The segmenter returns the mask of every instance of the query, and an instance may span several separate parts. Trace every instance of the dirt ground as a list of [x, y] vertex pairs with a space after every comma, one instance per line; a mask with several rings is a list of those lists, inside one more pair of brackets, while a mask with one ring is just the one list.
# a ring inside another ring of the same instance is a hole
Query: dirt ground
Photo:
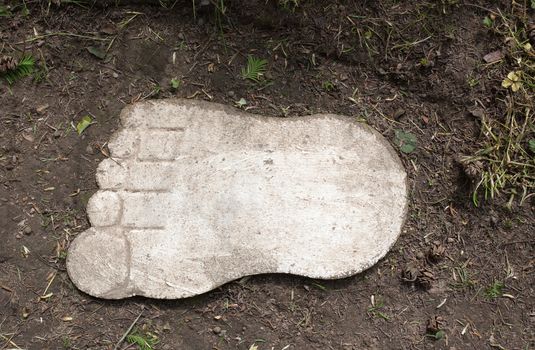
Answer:
[[[506, 209], [507, 195], [473, 205], [473, 186], [458, 158], [476, 153], [482, 136], [476, 107], [496, 116], [505, 110], [501, 102], [508, 92], [499, 85], [511, 65], [507, 59], [489, 71], [482, 57], [504, 45], [504, 39], [482, 24], [490, 9], [508, 14], [523, 6], [528, 17], [535, 18], [530, 6], [507, 1], [323, 1], [225, 0], [224, 14], [210, 6], [193, 9], [190, 1], [180, 1], [172, 8], [134, 4], [106, 5], [114, 1], [82, 6], [72, 1], [27, 1], [27, 11], [19, 5], [9, 16], [0, 17], [0, 55], [33, 55], [37, 61], [37, 72], [11, 85], [0, 82], [0, 349], [140, 349], [122, 338], [129, 331], [154, 342], [155, 349], [451, 349], [535, 349], [535, 203], [532, 198]], [[107, 155], [106, 142], [117, 127], [119, 111], [127, 104], [144, 99], [166, 98], [175, 96], [207, 100], [232, 105], [244, 97], [248, 112], [284, 117], [324, 112], [354, 116], [378, 129], [396, 147], [396, 129], [416, 135], [417, 147], [412, 153], [399, 152], [410, 178], [410, 212], [402, 234], [392, 251], [372, 269], [344, 280], [322, 281], [287, 275], [263, 275], [243, 278], [200, 296], [184, 300], [164, 301], [139, 298], [116, 301], [97, 300], [76, 290], [64, 269], [69, 242], [89, 225], [84, 211], [88, 199], [96, 190], [95, 169]], [[258, 85], [240, 77], [248, 55], [268, 60], [264, 81]], [[74, 127], [86, 114], [95, 122], [79, 136]], [[170, 86], [173, 78], [179, 87]]]

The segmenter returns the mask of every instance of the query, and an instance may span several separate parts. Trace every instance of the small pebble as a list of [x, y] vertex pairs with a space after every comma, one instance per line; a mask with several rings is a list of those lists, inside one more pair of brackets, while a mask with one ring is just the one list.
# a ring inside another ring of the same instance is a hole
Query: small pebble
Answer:
[[61, 136], [61, 132], [60, 130], [56, 130], [53, 134], [54, 139], [55, 138], [59, 138]]
[[94, 150], [92, 146], [90, 145], [88, 145], [85, 150], [87, 154], [91, 154], [90, 155], [94, 154]]
[[230, 90], [231, 91], [227, 91], [229, 92], [227, 93], [229, 97], [234, 97], [235, 95], [234, 91]]
[[47, 108], [48, 110], [49, 106], [48, 104], [44, 104], [46, 105], [42, 105], [36, 108], [36, 112], [40, 114], [44, 114]]
[[219, 326], [217, 326], [212, 329], [212, 330], [214, 334], [220, 334], [222, 330], [221, 329]]
[[419, 259], [423, 259], [425, 256], [420, 250], [416, 255], [417, 258]]
[[114, 78], [118, 78], [120, 76], [115, 72], [113, 72], [112, 75]]
[[24, 229], [24, 231], [23, 231], [25, 235], [30, 235], [32, 232], [32, 228], [30, 226], [26, 226]]
[[455, 239], [450, 237], [448, 239], [447, 237], [447, 242], [450, 243], [454, 243], [455, 241]]
[[393, 115], [394, 119], [398, 119], [406, 113], [406, 111], [402, 108], [398, 108], [394, 113]]

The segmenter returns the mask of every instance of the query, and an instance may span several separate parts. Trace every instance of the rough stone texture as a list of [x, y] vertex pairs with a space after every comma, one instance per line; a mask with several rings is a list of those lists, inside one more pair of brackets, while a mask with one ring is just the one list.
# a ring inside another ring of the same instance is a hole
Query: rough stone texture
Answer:
[[124, 109], [121, 115], [122, 129], [117, 132], [109, 143], [112, 158], [102, 161], [97, 170], [97, 179], [100, 189], [89, 201], [87, 211], [92, 227], [78, 236], [70, 247], [67, 264], [71, 279], [82, 290], [94, 296], [113, 299], [139, 295], [157, 298], [181, 298], [203, 293], [241, 276], [263, 273], [289, 273], [324, 279], [339, 278], [355, 274], [371, 266], [387, 253], [399, 235], [406, 214], [407, 200], [406, 174], [395, 152], [380, 134], [348, 117], [327, 115], [287, 118], [277, 118], [248, 115], [220, 105], [186, 100], [162, 100], [135, 104]]

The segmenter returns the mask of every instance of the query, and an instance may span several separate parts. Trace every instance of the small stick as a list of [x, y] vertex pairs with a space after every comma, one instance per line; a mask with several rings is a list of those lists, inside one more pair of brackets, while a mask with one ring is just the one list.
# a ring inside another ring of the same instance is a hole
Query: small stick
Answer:
[[17, 344], [12, 341], [12, 340], [16, 334], [12, 334], [10, 338], [5, 337], [4, 335], [0, 334], [0, 338], [1, 337], [6, 341], [4, 345], [3, 345], [1, 349], [4, 349], [9, 343], [17, 349], [21, 349]]
[[[50, 279], [50, 280], [45, 289], [43, 293], [41, 294], [44, 296], [46, 295], [48, 290], [55, 278], [57, 274], [57, 271], [55, 271]], [[52, 221], [52, 226], [54, 226], [53, 222]]]
[[57, 33], [52, 33], [41, 35], [36, 35], [35, 37], [15, 43], [17, 45], [23, 44], [35, 41], [46, 38], [46, 37], [57, 36], [69, 36], [83, 39], [87, 39], [99, 41], [107, 41], [111, 39], [106, 38], [102, 38], [94, 36], [90, 36], [77, 34], [65, 32], [55, 32]]
[[116, 344], [113, 350], [115, 350], [119, 349], [120, 344], [121, 344], [130, 332], [134, 326], [138, 321], [142, 314], [144, 310], [142, 308], [142, 311], [140, 313], [127, 330]]

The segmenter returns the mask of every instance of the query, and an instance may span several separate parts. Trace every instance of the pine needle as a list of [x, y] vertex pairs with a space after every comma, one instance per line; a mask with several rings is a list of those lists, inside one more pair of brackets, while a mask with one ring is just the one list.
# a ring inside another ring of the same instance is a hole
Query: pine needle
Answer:
[[241, 72], [243, 80], [244, 79], [250, 80], [256, 83], [260, 83], [261, 79], [266, 71], [267, 61], [268, 60], [256, 58], [250, 55], [249, 54], [246, 67], [241, 69], [243, 70]]

